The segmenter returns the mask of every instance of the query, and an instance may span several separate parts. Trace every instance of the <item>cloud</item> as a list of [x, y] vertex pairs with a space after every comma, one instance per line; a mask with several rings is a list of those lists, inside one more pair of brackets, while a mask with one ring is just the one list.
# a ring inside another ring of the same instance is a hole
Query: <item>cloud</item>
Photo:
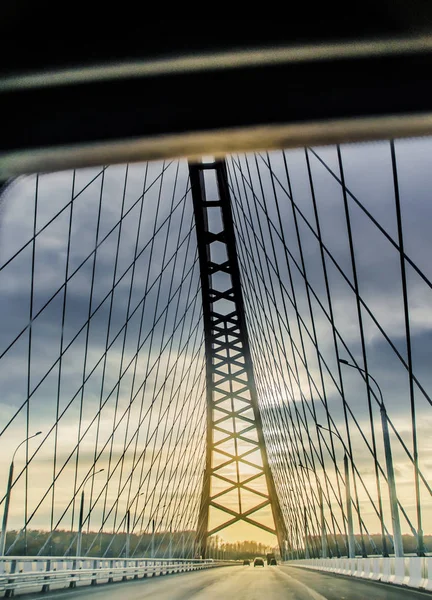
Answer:
[[[144, 493], [149, 511], [158, 497], [163, 497], [168, 515], [174, 508], [174, 497], [185, 488], [198, 500], [200, 491], [194, 482], [205, 456], [193, 450], [201, 447], [205, 420], [202, 330], [198, 303], [199, 277], [195, 256], [190, 198], [186, 198], [186, 164], [171, 165], [159, 163], [129, 166], [125, 188], [125, 166], [77, 171], [74, 186], [75, 199], [71, 205], [72, 173], [61, 173], [21, 179], [3, 199], [1, 260], [3, 264], [18, 252], [16, 257], [0, 271], [3, 315], [0, 342], [0, 352], [5, 351], [21, 331], [21, 335], [0, 361], [3, 424], [16, 415], [1, 437], [0, 477], [5, 479], [12, 451], [26, 435], [27, 408], [25, 402], [30, 388], [29, 431], [42, 430], [43, 434], [29, 442], [29, 457], [36, 453], [29, 467], [28, 512], [36, 510], [30, 526], [50, 527], [52, 489], [47, 495], [55, 474], [55, 519], [59, 518], [74, 494], [76, 466], [78, 487], [85, 479], [97, 454], [97, 468], [105, 468], [94, 484], [93, 499], [102, 490], [101, 499], [93, 509], [93, 526], [113, 507], [109, 527], [117, 509], [122, 515], [140, 487]], [[25, 499], [25, 479], [22, 475], [14, 485], [9, 527], [22, 528]], [[33, 321], [30, 328], [30, 292], [33, 256], [32, 233], [36, 190], [37, 210], [33, 289]], [[25, 457], [25, 446], [16, 455], [15, 476], [21, 473]], [[175, 509], [186, 518], [193, 507], [186, 507], [187, 493]], [[31, 331], [31, 366], [29, 379], [28, 354]], [[64, 286], [69, 245], [68, 282]], [[70, 507], [63, 523], [71, 519]], [[60, 420], [55, 428], [57, 406]], [[91, 482], [86, 484], [86, 493], [90, 494]], [[62, 347], [63, 353], [60, 370], [59, 354]], [[79, 440], [79, 462], [76, 447]], [[90, 326], [85, 325], [91, 314]]]
[[[125, 187], [126, 166], [79, 170], [75, 176], [67, 292], [63, 288], [50, 300], [65, 279], [71, 214], [72, 173], [45, 174], [38, 179], [37, 231], [43, 229], [36, 240], [33, 308], [32, 339], [31, 372], [28, 380], [28, 354], [33, 248], [29, 243], [7, 266], [1, 268], [32, 236], [36, 177], [22, 178], [3, 199], [1, 218], [0, 273], [2, 326], [0, 330], [0, 353], [22, 332], [21, 336], [0, 361], [1, 417], [7, 423], [33, 390], [28, 413], [30, 430], [49, 431], [54, 422], [58, 399], [64, 416], [40, 448], [30, 468], [29, 506], [33, 510], [51, 483], [54, 437], [58, 433], [58, 468], [66, 466], [56, 485], [56, 516], [64, 510], [73, 490], [76, 455], [73, 450], [81, 432], [78, 483], [84, 480], [93, 459], [96, 440], [104, 473], [95, 485], [96, 492], [105, 485], [109, 466], [120, 461], [106, 493], [108, 508], [117, 507], [117, 493], [133, 469], [132, 496], [148, 474], [147, 498], [156, 484], [155, 496], [166, 498], [168, 515], [175, 508], [169, 499], [183, 490], [182, 508], [192, 496], [195, 509], [199, 502], [204, 462], [205, 380], [199, 293], [199, 279], [190, 195], [183, 201], [187, 186], [187, 166], [179, 164], [130, 165]], [[347, 415], [355, 463], [365, 483], [357, 481], [360, 506], [369, 529], [379, 529], [367, 491], [376, 502], [375, 471], [371, 454], [354, 421], [355, 417], [369, 445], [372, 441], [366, 386], [358, 371], [344, 367], [339, 378], [325, 275], [328, 282], [339, 355], [347, 359], [350, 353], [363, 366], [358, 317], [344, 204], [340, 185], [311, 151], [309, 157], [326, 268], [324, 272], [306, 157], [303, 149], [285, 153], [290, 179], [288, 183], [282, 152], [269, 154], [275, 178], [272, 182], [265, 155], [253, 157], [229, 160], [235, 198], [233, 206], [241, 271], [256, 379], [269, 454], [283, 502], [289, 502], [287, 484], [301, 483], [303, 498], [313, 499], [310, 483], [290, 471], [300, 455], [314, 461], [321, 481], [326, 479], [318, 459], [322, 450], [335, 511], [337, 504], [336, 470], [329, 456], [330, 436], [316, 431], [315, 420], [327, 426], [326, 403], [339, 434], [348, 443], [341, 391], [352, 413]], [[399, 254], [354, 200], [348, 198], [360, 296], [403, 359], [407, 356]], [[428, 164], [430, 140], [396, 142], [406, 253], [429, 278], [432, 241], [429, 234], [431, 173]], [[392, 172], [388, 142], [342, 146], [346, 185], [389, 235], [398, 241]], [[407, 448], [413, 452], [408, 372], [363, 305], [362, 314], [369, 369], [382, 388], [389, 415]], [[430, 288], [411, 266], [407, 265], [413, 371], [426, 392], [431, 392], [430, 357], [431, 337]], [[414, 523], [413, 467], [393, 432], [391, 437], [399, 497]], [[430, 479], [430, 406], [419, 388], [415, 385], [420, 469]], [[27, 411], [25, 404], [1, 438], [0, 476], [5, 480], [11, 452], [26, 433]], [[23, 476], [15, 487], [11, 526], [22, 527], [25, 489]], [[380, 464], [385, 468], [379, 410], [372, 399], [373, 420]], [[314, 150], [338, 177], [336, 148], [319, 148]], [[36, 512], [33, 523], [45, 528], [49, 525], [50, 494]], [[432, 528], [430, 498], [422, 483], [425, 531]], [[333, 435], [337, 466], [342, 470], [343, 447]], [[129, 483], [118, 500], [119, 512], [127, 510]], [[93, 522], [101, 521], [105, 494], [94, 509]], [[387, 490], [382, 479], [386, 523], [390, 523]], [[297, 207], [297, 228], [288, 194], [290, 184]], [[17, 456], [16, 469], [23, 467], [24, 447]], [[64, 354], [59, 378], [59, 356], [62, 334]], [[30, 456], [42, 439], [29, 442]], [[149, 516], [155, 501], [153, 495], [144, 513]], [[134, 461], [135, 443], [139, 456], [148, 444], [147, 452]], [[137, 237], [139, 257], [132, 269]], [[310, 289], [304, 286], [303, 261]], [[84, 360], [87, 380], [82, 394]], [[129, 444], [120, 476], [124, 446]], [[251, 177], [256, 201], [247, 183]], [[142, 213], [140, 198], [147, 188]], [[90, 328], [86, 327], [89, 310], [92, 314]], [[135, 360], [137, 346], [145, 340]], [[238, 171], [239, 160], [246, 180]], [[104, 405], [97, 419], [101, 398]]]
[[[304, 150], [285, 151], [289, 182], [282, 152], [235, 158], [230, 163], [230, 167], [241, 269], [257, 381], [266, 433], [272, 448], [271, 456], [285, 465], [285, 474], [289, 472], [289, 454], [295, 464], [304, 451], [317, 464], [323, 440], [314, 423], [328, 424], [323, 402], [328, 404], [334, 425], [347, 442], [341, 390], [352, 413], [347, 415], [356, 464], [372, 496], [376, 502], [374, 460], [355, 423], [356, 418], [368, 444], [372, 446], [366, 386], [358, 371], [345, 367], [338, 373], [330, 309], [335, 327], [339, 356], [352, 360], [347, 351], [364, 367], [344, 202], [341, 185], [316, 157], [321, 157], [336, 176], [341, 177], [335, 148], [318, 148], [308, 152], [310, 174]], [[408, 449], [412, 453], [412, 429], [408, 372], [391, 344], [407, 362], [406, 336], [399, 253], [352, 197], [348, 197], [359, 291], [363, 304], [361, 308], [369, 369], [381, 386], [389, 415]], [[431, 265], [423, 259], [432, 249], [427, 224], [432, 215], [426, 193], [431, 184], [428, 157], [431, 140], [396, 142], [405, 245], [407, 254], [429, 278]], [[398, 244], [395, 198], [389, 142], [342, 146], [341, 150], [347, 187], [390, 237]], [[407, 279], [413, 365], [413, 372], [424, 389], [430, 393], [431, 289], [408, 264]], [[412, 510], [413, 467], [400, 443], [392, 433], [393, 454], [401, 500], [415, 523], [415, 514]], [[420, 467], [427, 478], [429, 471], [426, 461], [430, 448], [428, 431], [431, 408], [419, 387], [414, 383]], [[385, 472], [380, 417], [377, 402], [372, 398], [373, 421], [380, 462]], [[422, 485], [426, 529], [432, 527], [429, 495]], [[361, 502], [370, 514], [366, 492], [358, 482]], [[286, 496], [286, 484], [276, 476], [282, 496]], [[296, 206], [297, 230], [290, 199], [291, 192]], [[341, 443], [334, 437], [335, 446], [341, 462]], [[317, 209], [315, 213], [309, 175], [312, 179]], [[326, 464], [331, 465], [329, 450], [323, 447]], [[326, 467], [334, 486], [337, 482], [331, 468]], [[309, 290], [304, 286], [303, 267], [306, 273]], [[320, 238], [324, 245], [324, 265], [321, 253]]]

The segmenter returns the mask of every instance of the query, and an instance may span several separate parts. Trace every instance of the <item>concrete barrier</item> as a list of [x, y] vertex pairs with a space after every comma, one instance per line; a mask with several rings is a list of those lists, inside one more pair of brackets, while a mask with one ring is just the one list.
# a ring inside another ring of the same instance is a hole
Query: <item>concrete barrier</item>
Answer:
[[405, 559], [406, 563], [406, 568], [405, 579], [404, 584], [410, 587], [421, 588], [425, 588], [426, 586], [427, 576], [425, 560], [421, 561], [415, 560], [414, 556], [409, 558]]
[[424, 588], [429, 591], [432, 591], [432, 557], [428, 557], [424, 559], [425, 563], [423, 573], [423, 580], [425, 584]]
[[346, 558], [316, 559], [309, 559], [288, 561], [284, 564], [300, 567], [376, 581], [391, 584], [432, 591], [432, 557], [415, 557], [395, 558], [371, 557], [350, 559]]
[[361, 568], [360, 572], [359, 577], [368, 579], [371, 571], [371, 559], [367, 558], [362, 561], [359, 561], [359, 565]]
[[383, 558], [381, 564], [381, 571], [379, 581], [386, 583], [391, 583], [392, 579], [391, 577], [390, 558]]
[[[406, 559], [402, 558], [394, 558], [394, 573], [392, 574], [392, 578], [391, 583], [399, 585], [407, 585], [406, 579], [406, 575], [405, 564]], [[393, 559], [388, 559], [391, 560]]]
[[375, 557], [371, 559], [370, 570], [368, 578], [371, 580], [375, 580], [376, 581], [380, 580], [381, 574], [381, 568], [382, 558], [378, 557]]

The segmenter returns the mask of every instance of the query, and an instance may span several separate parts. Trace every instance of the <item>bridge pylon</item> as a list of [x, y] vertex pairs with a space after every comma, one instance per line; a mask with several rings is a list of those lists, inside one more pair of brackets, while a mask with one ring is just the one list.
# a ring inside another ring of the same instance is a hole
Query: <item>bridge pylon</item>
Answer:
[[226, 165], [225, 160], [209, 163], [190, 163], [189, 169], [196, 227], [200, 267], [206, 360], [207, 441], [206, 459], [197, 532], [196, 548], [202, 557], [206, 557], [208, 537], [241, 521], [277, 536], [281, 556], [285, 555], [285, 545], [288, 540], [286, 527], [268, 460], [256, 390], [246, 322]]

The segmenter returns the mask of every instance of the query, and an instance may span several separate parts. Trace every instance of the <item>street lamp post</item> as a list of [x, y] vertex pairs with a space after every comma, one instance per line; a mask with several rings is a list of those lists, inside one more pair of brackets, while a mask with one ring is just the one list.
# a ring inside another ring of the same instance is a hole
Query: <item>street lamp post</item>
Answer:
[[[128, 508], [125, 518], [126, 518], [126, 535], [125, 554], [125, 558], [129, 558], [130, 554], [130, 541], [131, 537], [130, 518], [130, 509]], [[143, 492], [136, 495], [136, 500], [138, 503], [138, 498], [143, 495], [144, 495], [144, 492]]]
[[349, 558], [355, 558], [355, 541], [353, 527], [352, 504], [350, 489], [350, 481], [349, 468], [348, 457], [346, 453], [344, 455], [344, 470], [346, 486], [346, 500], [347, 516], [348, 538], [348, 550]]
[[[152, 529], [151, 548], [151, 552], [152, 558], [155, 558], [155, 535], [156, 523], [155, 518], [152, 518]], [[156, 516], [156, 519], [159, 511], [159, 509], [163, 509], [168, 505], [164, 504], [166, 505], [156, 507], [152, 514]], [[162, 524], [163, 516], [158, 525], [159, 528]]]
[[[290, 524], [292, 540], [293, 539], [295, 539], [297, 560], [298, 558], [299, 560], [299, 538], [298, 523], [297, 516], [296, 516], [293, 523], [291, 520], [291, 526]], [[294, 555], [294, 547], [292, 550], [292, 554]], [[294, 558], [294, 556], [291, 557]]]
[[77, 557], [81, 557], [82, 547], [82, 535], [84, 512], [84, 488], [87, 482], [100, 472], [104, 471], [103, 468], [93, 474], [89, 474], [82, 484], [82, 488], [80, 504], [79, 521], [76, 553]]
[[380, 409], [384, 442], [387, 474], [389, 485], [389, 491], [393, 529], [394, 545], [395, 557], [403, 557], [404, 553], [399, 514], [398, 503], [395, 480], [394, 470], [388, 425], [387, 413], [383, 403], [382, 402]]
[[[294, 519], [289, 519], [291, 532], [291, 539], [295, 539], [297, 559], [299, 559], [299, 548], [301, 547], [300, 540], [299, 528], [297, 515], [298, 514], [294, 513]], [[290, 506], [284, 502], [284, 506], [290, 510]], [[290, 487], [288, 489], [294, 493], [294, 488]], [[292, 554], [294, 553], [294, 549], [292, 545]], [[295, 535], [293, 534], [295, 530]]]
[[[322, 558], [327, 558], [327, 553], [328, 549], [327, 544], [327, 537], [325, 521], [324, 510], [322, 487], [318, 477], [315, 471], [306, 466], [299, 463], [298, 466], [303, 469], [311, 471], [315, 475], [318, 486], [318, 490], [320, 509], [321, 533], [321, 538]], [[305, 509], [305, 519], [306, 517], [306, 507]]]
[[307, 514], [307, 510], [305, 504], [304, 507], [304, 529], [305, 549], [305, 559], [309, 559], [310, 558], [308, 544], [308, 533]]
[[[340, 363], [355, 369], [365, 374], [367, 383], [370, 388], [369, 378], [374, 382], [378, 390], [380, 397], [380, 411], [382, 426], [384, 447], [386, 463], [390, 502], [393, 530], [393, 537], [395, 557], [404, 557], [403, 544], [400, 523], [398, 505], [393, 462], [389, 432], [388, 427], [388, 420], [381, 389], [375, 378], [363, 369], [357, 366], [351, 364], [347, 361], [343, 359], [339, 359]], [[424, 551], [422, 547], [423, 543], [419, 535], [418, 543], [419, 547], [419, 551]]]
[[191, 517], [183, 527], [182, 536], [182, 558], [186, 558], [185, 553], [185, 528], [187, 528], [189, 526], [192, 521]]
[[[349, 558], [355, 558], [355, 540], [353, 528], [352, 503], [351, 494], [349, 470], [348, 458], [346, 452], [344, 452], [344, 460], [343, 458], [344, 466], [345, 485], [346, 499], [347, 522], [348, 538], [348, 552]], [[343, 440], [339, 433], [323, 426], [319, 423], [317, 426], [321, 429], [328, 431], [336, 436], [341, 442], [344, 449], [346, 448]]]
[[130, 552], [130, 509], [128, 509], [126, 515], [126, 539], [125, 554], [125, 558], [129, 558]]
[[169, 554], [168, 558], [170, 559], [173, 558], [172, 553], [172, 520], [174, 519], [171, 519], [170, 523], [169, 540]]
[[320, 506], [321, 526], [322, 558], [327, 558], [328, 553], [327, 536], [325, 520], [324, 512], [323, 495], [321, 485], [319, 487], [319, 500]]
[[23, 440], [16, 448], [12, 456], [12, 459], [10, 464], [8, 480], [5, 502], [4, 512], [3, 517], [1, 534], [0, 539], [0, 556], [4, 556], [5, 554], [7, 527], [9, 508], [11, 495], [13, 475], [14, 469], [14, 459], [17, 452], [20, 447], [29, 440], [41, 434], [43, 432], [39, 431]]

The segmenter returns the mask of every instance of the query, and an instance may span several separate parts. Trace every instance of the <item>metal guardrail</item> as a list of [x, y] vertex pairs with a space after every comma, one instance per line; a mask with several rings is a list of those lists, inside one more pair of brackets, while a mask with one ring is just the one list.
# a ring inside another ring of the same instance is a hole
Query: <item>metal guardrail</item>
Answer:
[[432, 557], [407, 556], [403, 557], [343, 558], [308, 559], [288, 561], [284, 563], [294, 566], [364, 579], [432, 591]]
[[79, 585], [90, 585], [165, 575], [182, 572], [194, 571], [222, 566], [232, 566], [239, 563], [235, 561], [222, 561], [191, 559], [150, 559], [146, 558], [136, 559], [83, 558], [23, 557], [0, 558], [0, 592], [4, 592], [4, 597], [13, 597], [15, 591], [31, 588], [39, 588], [43, 592], [49, 592], [50, 586], [75, 588]]

